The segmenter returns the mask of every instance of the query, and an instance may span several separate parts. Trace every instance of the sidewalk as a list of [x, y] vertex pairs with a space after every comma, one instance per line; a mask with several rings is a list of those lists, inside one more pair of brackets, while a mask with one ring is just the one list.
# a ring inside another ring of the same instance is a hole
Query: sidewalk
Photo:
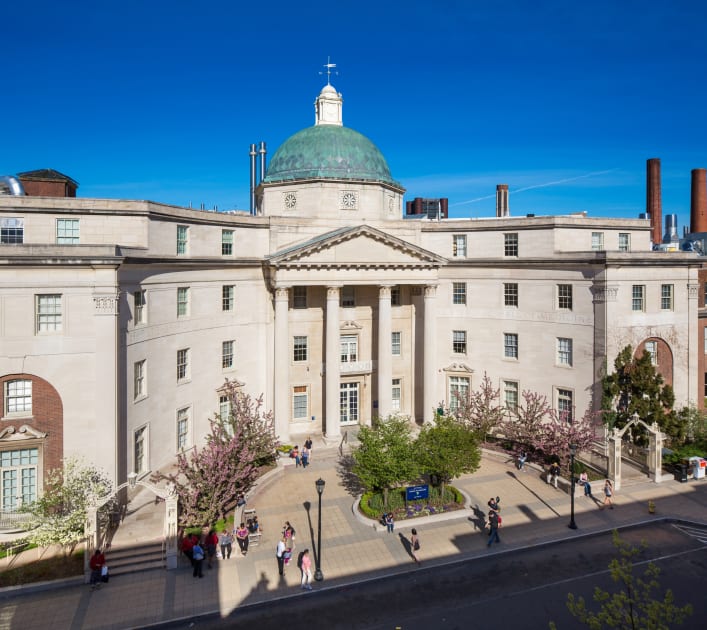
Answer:
[[[315, 591], [400, 572], [418, 570], [398, 538], [398, 528], [407, 534], [410, 530], [399, 525], [393, 535], [378, 531], [356, 519], [351, 509], [355, 498], [347, 492], [338, 470], [338, 448], [315, 448], [312, 464], [305, 470], [288, 466], [248, 502], [257, 509], [264, 532], [260, 546], [253, 547], [245, 558], [237, 552], [228, 560], [219, 560], [213, 570], [205, 569], [205, 580], [194, 579], [185, 561], [174, 571], [157, 570], [116, 578], [99, 591], [91, 592], [84, 584], [0, 599], [0, 628], [67, 628], [78, 629], [143, 627], [153, 623], [215, 612], [225, 615], [240, 606], [287, 597], [311, 596], [299, 589], [299, 572], [293, 563], [280, 579], [274, 555], [277, 537], [286, 519], [296, 528], [297, 552], [315, 546], [318, 514], [315, 482], [320, 476], [327, 483], [322, 497], [322, 569], [325, 580], [314, 585]], [[667, 517], [707, 524], [707, 481], [653, 483], [646, 481], [628, 483], [616, 497], [615, 510], [600, 510], [597, 503], [579, 493], [574, 501], [577, 530], [569, 530], [570, 496], [545, 483], [538, 471], [519, 472], [505, 459], [485, 452], [479, 471], [454, 482], [472, 498], [471, 510], [465, 510], [465, 517], [418, 527], [422, 548], [419, 555], [424, 567], [510, 551]], [[473, 507], [486, 514], [488, 498], [499, 495], [503, 516], [502, 543], [489, 550]], [[647, 501], [655, 501], [656, 515], [648, 515]], [[598, 499], [603, 499], [598, 481], [594, 491]], [[309, 514], [304, 504], [311, 502]]]

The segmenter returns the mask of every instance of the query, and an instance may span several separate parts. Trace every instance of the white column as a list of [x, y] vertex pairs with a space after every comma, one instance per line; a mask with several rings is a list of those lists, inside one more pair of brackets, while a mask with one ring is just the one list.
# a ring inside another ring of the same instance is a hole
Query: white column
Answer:
[[391, 309], [391, 286], [380, 286], [378, 307], [379, 311], [378, 324], [378, 363], [377, 367], [378, 377], [378, 416], [383, 419], [390, 415], [392, 400], [392, 351], [391, 342], [392, 332]]
[[436, 285], [427, 285], [424, 289], [424, 320], [423, 337], [424, 343], [423, 358], [424, 362], [423, 371], [424, 384], [423, 389], [423, 422], [433, 422], [436, 407], [439, 401], [437, 396], [436, 369], [437, 356], [436, 315]]
[[281, 442], [289, 441], [289, 363], [288, 315], [289, 299], [289, 289], [285, 287], [275, 289], [275, 323], [274, 346], [274, 410], [275, 430]]
[[325, 344], [326, 348], [325, 361], [325, 379], [326, 383], [325, 392], [326, 397], [325, 416], [325, 435], [329, 438], [339, 438], [341, 434], [340, 427], [340, 350], [339, 295], [340, 291], [339, 287], [327, 287], [326, 320], [326, 335]]

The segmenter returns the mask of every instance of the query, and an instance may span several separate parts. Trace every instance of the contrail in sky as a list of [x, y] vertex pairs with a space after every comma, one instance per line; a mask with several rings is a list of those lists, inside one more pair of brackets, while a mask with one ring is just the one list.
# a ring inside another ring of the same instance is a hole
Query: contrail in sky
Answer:
[[[605, 174], [619, 170], [618, 168], [614, 168], [605, 170], [592, 172], [577, 176], [549, 182], [527, 186], [519, 189], [511, 190], [508, 192], [515, 194], [534, 189], [548, 187], [562, 184], [590, 177]], [[468, 204], [488, 199], [495, 198], [496, 194], [492, 194], [461, 202], [458, 202], [450, 205], [454, 206]]]

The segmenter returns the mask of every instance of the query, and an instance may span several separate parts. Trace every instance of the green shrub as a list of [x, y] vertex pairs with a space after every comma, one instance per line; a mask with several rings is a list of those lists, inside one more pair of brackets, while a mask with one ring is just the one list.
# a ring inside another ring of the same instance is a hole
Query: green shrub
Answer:
[[362, 513], [369, 518], [379, 520], [385, 512], [392, 511], [397, 519], [407, 519], [407, 511], [423, 512], [418, 515], [426, 515], [431, 513], [430, 508], [434, 508], [435, 511], [443, 511], [451, 509], [456, 505], [463, 505], [464, 499], [460, 491], [453, 486], [446, 485], [444, 499], [440, 495], [440, 488], [430, 486], [428, 499], [407, 503], [407, 510], [405, 499], [405, 488], [400, 488], [389, 491], [388, 496], [388, 509], [383, 508], [383, 492], [368, 492], [362, 495], [359, 508]]

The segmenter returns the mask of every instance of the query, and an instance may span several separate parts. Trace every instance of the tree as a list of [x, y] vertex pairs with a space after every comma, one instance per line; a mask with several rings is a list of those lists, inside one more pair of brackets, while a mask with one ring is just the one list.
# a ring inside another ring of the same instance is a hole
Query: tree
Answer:
[[415, 448], [421, 472], [432, 475], [436, 475], [441, 481], [441, 495], [444, 496], [445, 484], [462, 474], [474, 472], [479, 467], [481, 456], [475, 433], [453, 417], [443, 416], [437, 418], [436, 423], [424, 425], [415, 443]]
[[552, 411], [546, 396], [525, 389], [521, 395], [523, 402], [514, 408], [508, 408], [508, 415], [501, 424], [501, 430], [507, 439], [511, 440], [517, 444], [532, 450], [538, 449], [543, 450], [543, 441], [545, 434], [545, 421], [550, 416]]
[[589, 610], [584, 598], [568, 594], [567, 607], [575, 618], [593, 630], [598, 630], [605, 627], [633, 630], [640, 628], [648, 628], [658, 630], [668, 629], [674, 624], [681, 624], [692, 612], [692, 606], [688, 604], [679, 608], [675, 603], [673, 594], [670, 588], [661, 596], [658, 578], [660, 570], [653, 562], [649, 563], [642, 577], [633, 576], [634, 558], [646, 548], [646, 543], [636, 546], [621, 540], [617, 531], [613, 531], [613, 543], [620, 556], [611, 560], [609, 567], [611, 578], [619, 587], [618, 591], [611, 593], [596, 586], [592, 600], [600, 606], [597, 612]]
[[594, 414], [588, 408], [582, 418], [575, 418], [570, 421], [565, 414], [552, 410], [550, 414], [550, 421], [544, 424], [540, 447], [544, 452], [558, 455], [561, 460], [568, 460], [570, 452], [570, 445], [574, 445], [578, 453], [589, 449], [595, 438], [595, 428], [596, 424]]
[[482, 440], [501, 424], [506, 414], [506, 409], [500, 402], [500, 389], [494, 389], [492, 382], [485, 371], [479, 390], [470, 391], [463, 395], [458, 395], [454, 412], [447, 411], [447, 415], [453, 415], [466, 426], [477, 433]]
[[[70, 555], [78, 543], [84, 540], [88, 508], [98, 499], [109, 495], [113, 488], [111, 480], [103, 470], [85, 462], [79, 458], [73, 457], [63, 460], [63, 468], [50, 470], [46, 478], [42, 497], [27, 507], [29, 520], [28, 525], [32, 528], [28, 535], [29, 541], [40, 546], [61, 545], [66, 555]], [[103, 514], [108, 513], [115, 508], [115, 500], [108, 502], [102, 509]]]
[[388, 506], [388, 491], [393, 488], [419, 476], [419, 466], [414, 454], [414, 448], [408, 419], [390, 415], [386, 420], [376, 419], [373, 427], [361, 426], [358, 436], [359, 446], [355, 448], [352, 454], [354, 459], [353, 471], [358, 477], [364, 487], [370, 491], [382, 490], [384, 507]]

